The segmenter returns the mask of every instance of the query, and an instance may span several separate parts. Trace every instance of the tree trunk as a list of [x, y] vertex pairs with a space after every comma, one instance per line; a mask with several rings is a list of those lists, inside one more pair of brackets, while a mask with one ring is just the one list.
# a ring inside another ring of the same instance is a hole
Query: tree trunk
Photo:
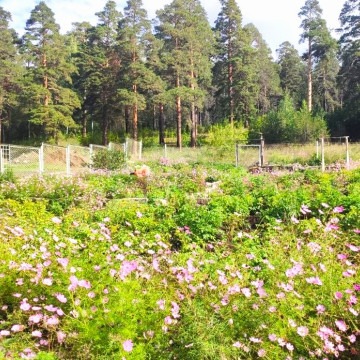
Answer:
[[311, 40], [309, 37], [308, 44], [308, 59], [307, 63], [308, 81], [308, 111], [311, 112], [312, 110], [312, 66], [311, 49], [312, 51], [311, 44]]
[[124, 113], [125, 119], [125, 130], [126, 134], [129, 134], [130, 132], [130, 108], [129, 106], [125, 106], [125, 115]]
[[164, 145], [165, 143], [164, 131], [165, 127], [164, 106], [163, 104], [159, 104], [159, 143], [160, 145]]
[[82, 124], [82, 136], [84, 139], [87, 135], [87, 109], [83, 109]]
[[102, 116], [103, 114], [102, 129], [102, 143], [105, 147], [108, 143], [108, 129], [109, 125], [107, 108], [106, 104], [104, 104], [103, 109]]
[[229, 24], [228, 33], [228, 88], [229, 94], [228, 92], [229, 98], [229, 109], [230, 113], [229, 116], [229, 120], [230, 124], [234, 124], [234, 105], [233, 92], [234, 94], [233, 85], [233, 65], [231, 60], [232, 56], [232, 46], [231, 35], [232, 37], [231, 30], [231, 24]]
[[[191, 103], [191, 125], [192, 123], [191, 130], [191, 137], [190, 146], [194, 148], [196, 147], [196, 136], [197, 120], [195, 110], [195, 103], [193, 100]], [[194, 69], [193, 52], [191, 48], [190, 55], [190, 63], [191, 67], [190, 76], [190, 86], [193, 91], [195, 90], [195, 86], [194, 82], [195, 76]]]
[[180, 96], [177, 96], [176, 101], [176, 109], [177, 127], [177, 146], [180, 150], [182, 146], [182, 140], [181, 127], [182, 123], [181, 112], [181, 100]]
[[133, 139], [136, 140], [137, 140], [138, 134], [138, 109], [137, 105], [134, 105], [133, 108]]

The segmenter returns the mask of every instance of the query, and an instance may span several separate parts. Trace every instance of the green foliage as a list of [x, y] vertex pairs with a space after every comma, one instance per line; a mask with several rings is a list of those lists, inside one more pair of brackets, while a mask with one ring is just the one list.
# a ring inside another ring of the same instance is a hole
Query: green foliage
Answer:
[[224, 146], [228, 146], [233, 147], [237, 140], [241, 140], [242, 141], [247, 139], [247, 131], [242, 125], [238, 123], [233, 125], [227, 123], [225, 124], [217, 124], [210, 127], [207, 132], [206, 136], [203, 141], [206, 145], [218, 147]]
[[104, 150], [97, 151], [93, 158], [92, 167], [95, 169], [114, 170], [118, 170], [124, 167], [126, 162], [125, 155], [124, 153], [117, 150]]
[[300, 110], [296, 110], [292, 100], [287, 93], [281, 102], [277, 111], [272, 111], [268, 114], [258, 118], [252, 127], [250, 133], [254, 132], [254, 136], [249, 137], [255, 137], [255, 133], [262, 132], [267, 143], [276, 143], [287, 142], [291, 143], [310, 142], [327, 133], [326, 124], [323, 116], [309, 113], [305, 101]]

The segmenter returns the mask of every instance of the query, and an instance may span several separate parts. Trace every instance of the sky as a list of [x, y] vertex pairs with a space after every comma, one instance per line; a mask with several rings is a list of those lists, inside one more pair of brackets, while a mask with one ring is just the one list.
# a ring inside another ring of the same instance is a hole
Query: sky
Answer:
[[[240, 9], [243, 17], [243, 24], [252, 23], [257, 27], [268, 45], [271, 49], [274, 58], [276, 58], [276, 50], [283, 41], [288, 41], [292, 44], [302, 53], [305, 49], [304, 44], [299, 44], [301, 30], [300, 26], [301, 20], [298, 16], [300, 9], [304, 4], [306, 0], [237, 0]], [[101, 11], [104, 7], [106, 0], [46, 0], [47, 5], [51, 8], [55, 15], [56, 22], [60, 25], [62, 34], [70, 30], [73, 22], [87, 21], [94, 25], [96, 24], [97, 20], [95, 13]], [[12, 23], [9, 25], [13, 28], [21, 35], [23, 34], [26, 21], [30, 16], [31, 11], [40, 0], [0, 0], [0, 6], [12, 14]], [[345, 0], [319, 0], [320, 5], [323, 10], [323, 17], [326, 21], [329, 29], [334, 30], [340, 26], [338, 19], [340, 12]], [[220, 4], [218, 0], [201, 0], [212, 26], [220, 10]], [[171, 2], [171, 0], [143, 0], [144, 7], [148, 12], [149, 19], [155, 18], [155, 12]], [[118, 6], [118, 10], [122, 11], [126, 4], [126, 0], [115, 0]], [[337, 34], [333, 31], [333, 36], [337, 38]]]

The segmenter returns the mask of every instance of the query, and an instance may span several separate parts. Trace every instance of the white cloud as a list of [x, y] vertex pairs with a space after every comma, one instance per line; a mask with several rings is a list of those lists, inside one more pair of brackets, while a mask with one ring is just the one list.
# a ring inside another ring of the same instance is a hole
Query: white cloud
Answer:
[[[306, 0], [251, 0], [243, 1], [237, 0], [243, 16], [243, 24], [252, 23], [258, 28], [265, 40], [272, 50], [274, 55], [276, 50], [282, 42], [287, 41], [291, 42], [295, 47], [301, 50], [303, 47], [298, 44], [301, 31], [300, 26], [301, 20], [298, 16], [300, 9], [304, 4]], [[62, 32], [70, 31], [73, 22], [87, 21], [95, 25], [97, 20], [95, 13], [102, 10], [107, 0], [47, 0], [46, 2], [55, 14], [56, 21], [60, 24]], [[11, 12], [13, 20], [12, 26], [18, 33], [23, 34], [26, 21], [29, 17], [31, 11], [40, 0], [0, 0], [0, 5], [6, 10]], [[320, 5], [323, 9], [323, 16], [327, 21], [329, 28], [334, 29], [339, 27], [338, 17], [344, 1], [338, 0], [319, 0]], [[165, 4], [169, 4], [172, 0], [143, 0], [143, 3], [148, 12], [149, 19], [153, 19], [157, 10], [163, 8]], [[212, 25], [220, 10], [220, 3], [216, 0], [201, 0], [202, 3], [208, 15], [209, 20]], [[122, 11], [126, 4], [126, 0], [118, 0], [117, 3], [118, 10]]]

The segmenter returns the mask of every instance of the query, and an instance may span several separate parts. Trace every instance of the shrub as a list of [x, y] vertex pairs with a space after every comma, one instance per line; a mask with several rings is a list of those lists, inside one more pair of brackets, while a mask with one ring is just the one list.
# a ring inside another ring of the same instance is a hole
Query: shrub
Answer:
[[126, 161], [125, 159], [125, 155], [124, 153], [117, 150], [105, 150], [105, 149], [97, 152], [93, 158], [93, 165], [92, 163], [93, 168], [97, 169], [110, 170], [118, 170], [124, 167]]

